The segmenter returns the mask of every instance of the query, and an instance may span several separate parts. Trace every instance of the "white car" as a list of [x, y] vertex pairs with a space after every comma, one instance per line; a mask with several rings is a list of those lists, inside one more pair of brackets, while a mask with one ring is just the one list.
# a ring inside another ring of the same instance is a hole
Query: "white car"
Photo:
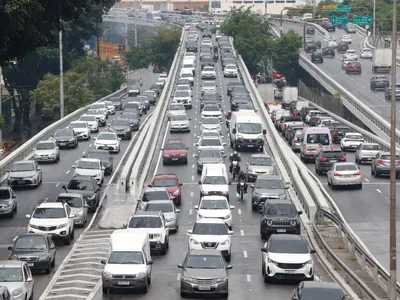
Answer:
[[359, 133], [353, 132], [346, 132], [340, 143], [342, 151], [352, 150], [355, 151], [357, 150], [358, 146], [364, 142], [363, 136]]
[[60, 150], [55, 141], [56, 140], [49, 140], [45, 141], [39, 141], [36, 145], [34, 152], [33, 158], [35, 161], [42, 162], [58, 162], [60, 159]]
[[118, 138], [118, 137], [116, 133], [108, 132], [101, 132], [96, 138], [95, 136], [94, 148], [97, 149], [107, 150], [111, 152], [118, 153], [119, 153], [120, 149], [120, 140], [122, 139]]
[[216, 73], [214, 67], [210, 66], [205, 66], [202, 71], [201, 74], [201, 78], [204, 79], [216, 79]]
[[[34, 263], [22, 261], [25, 260], [32, 261], [28, 256], [27, 259], [25, 257], [20, 260], [16, 258], [12, 260], [6, 260], [0, 261], [0, 285], [4, 287], [1, 291], [0, 295], [0, 299], [9, 299], [18, 300], [33, 299], [34, 287], [34, 281], [29, 265], [33, 265]], [[23, 253], [29, 252], [33, 251], [27, 248], [19, 248], [18, 250]], [[32, 245], [38, 245], [37, 243], [30, 241], [25, 243], [23, 241], [22, 247], [29, 243], [33, 249]], [[46, 274], [50, 274], [50, 269], [46, 270]]]
[[224, 77], [237, 77], [238, 75], [238, 70], [236, 66], [237, 65], [231, 64], [227, 64], [224, 69]]
[[229, 230], [229, 228], [226, 223], [222, 219], [214, 218], [203, 218], [197, 220], [192, 230], [188, 230], [187, 232], [189, 236], [189, 250], [215, 249], [221, 252], [228, 262], [231, 260], [231, 250], [232, 252], [231, 236], [234, 232]]
[[201, 123], [200, 130], [203, 131], [211, 131], [209, 130], [221, 132], [222, 131], [222, 127], [221, 125], [222, 121], [218, 118], [214, 117], [208, 117], [206, 118], [202, 118]]
[[358, 60], [358, 56], [355, 50], [347, 50], [343, 56], [343, 60], [348, 59]]
[[201, 46], [206, 46], [211, 48], [212, 47], [212, 43], [211, 40], [203, 40], [201, 44]]
[[197, 221], [204, 218], [217, 218], [223, 220], [227, 224], [230, 229], [232, 228], [232, 215], [231, 211], [236, 207], [231, 205], [230, 204], [225, 196], [214, 195], [212, 196], [203, 196], [200, 201], [199, 205], [193, 207], [197, 210]]
[[86, 115], [91, 115], [95, 116], [97, 120], [99, 125], [104, 127], [106, 125], [106, 121], [107, 117], [103, 110], [97, 110], [99, 109], [93, 110], [94, 109], [89, 109], [86, 113]]
[[194, 81], [194, 77], [192, 73], [190, 72], [186, 72], [188, 73], [184, 73], [180, 74], [179, 80], [180, 79], [185, 79], [189, 80], [190, 83], [193, 87]]
[[367, 59], [372, 59], [373, 55], [372, 50], [369, 48], [363, 48], [360, 53], [360, 58]]
[[330, 40], [329, 42], [328, 40], [327, 46], [330, 47], [335, 47], [336, 48], [338, 44], [339, 43], [335, 40]]
[[108, 117], [108, 112], [105, 102], [96, 102], [98, 103], [93, 103], [90, 107], [90, 109], [97, 110], [103, 110], [106, 116]]
[[262, 252], [262, 274], [264, 278], [264, 282], [267, 283], [273, 279], [290, 278], [296, 277], [298, 279], [308, 280], [312, 281], [314, 278], [314, 263], [311, 254], [315, 253], [315, 250], [309, 248], [306, 242], [301, 235], [289, 234], [272, 234], [268, 241], [261, 250]]
[[74, 237], [74, 219], [77, 215], [72, 214], [70, 208], [68, 204], [64, 202], [40, 202], [36, 207], [32, 215], [26, 215], [26, 217], [29, 221], [27, 228], [27, 233], [44, 233], [52, 235], [53, 238], [62, 239], [66, 245], [70, 245], [71, 242]]
[[223, 137], [219, 131], [213, 130], [205, 130], [203, 131], [202, 131], [200, 135], [196, 137], [199, 139], [199, 140], [204, 137], [209, 137], [207, 136], [216, 137], [222, 139], [223, 139]]
[[168, 74], [166, 73], [161, 73], [158, 78], [158, 80], [166, 82], [165, 81], [167, 80], [168, 76]]
[[104, 101], [105, 104], [108, 111], [108, 114], [111, 115], [115, 115], [115, 109], [114, 105], [112, 101]]
[[327, 181], [328, 185], [332, 188], [332, 190], [338, 187], [343, 186], [353, 186], [358, 189], [362, 189], [362, 177], [359, 169], [355, 163], [351, 162], [341, 162], [339, 163], [334, 163], [331, 167], [327, 173]]
[[192, 52], [186, 52], [183, 59], [185, 60], [186, 59], [191, 59], [195, 61], [196, 61], [196, 54]]
[[363, 143], [359, 145], [355, 154], [355, 162], [359, 164], [361, 164], [364, 162], [372, 162], [372, 161], [380, 151], [380, 147], [378, 143]]
[[192, 120], [188, 118], [186, 114], [182, 114], [178, 115], [173, 115], [171, 116], [170, 127], [170, 132], [190, 132], [190, 120]]
[[192, 107], [192, 94], [187, 91], [176, 91], [173, 97], [172, 103], [175, 104], [182, 104], [186, 107], [185, 108], [191, 109]]
[[203, 82], [203, 83], [201, 87], [202, 87], [202, 93], [212, 92], [216, 92], [217, 90], [218, 85], [217, 85], [215, 81], [207, 81]]
[[86, 122], [88, 125], [91, 131], [91, 132], [95, 132], [95, 133], [99, 132], [99, 124], [96, 118], [96, 116], [92, 115], [85, 115], [87, 114], [83, 115], [79, 118], [79, 121]]
[[77, 161], [77, 163], [73, 166], [74, 170], [75, 168], [73, 176], [78, 176], [76, 175], [85, 176], [93, 177], [100, 186], [103, 183], [104, 179], [105, 168], [104, 167], [99, 159], [91, 158], [82, 158]]
[[201, 112], [201, 117], [204, 118], [210, 118], [210, 117], [222, 119], [222, 112], [219, 106], [220, 105], [212, 104], [205, 104]]
[[140, 93], [140, 87], [138, 86], [135, 86], [131, 87], [128, 91], [128, 96], [132, 96], [139, 95]]
[[89, 140], [91, 137], [90, 132], [91, 134], [91, 130], [87, 123], [88, 122], [80, 121], [74, 121], [69, 124], [68, 128], [72, 129], [76, 135], [79, 140]]
[[157, 79], [155, 84], [158, 86], [162, 87], [162, 89], [165, 85], [166, 81], [162, 79]]
[[213, 149], [220, 150], [222, 154], [223, 152], [224, 154], [224, 148], [226, 145], [226, 143], [223, 143], [220, 138], [208, 136], [209, 137], [202, 137], [196, 145], [198, 150], [198, 154], [201, 150], [206, 149]]
[[170, 118], [174, 115], [177, 115], [186, 114], [184, 105], [182, 104], [171, 104], [168, 109], [168, 119], [172, 119]]
[[352, 37], [349, 35], [343, 35], [341, 39], [342, 42], [345, 42], [351, 44], [352, 42]]
[[192, 94], [191, 86], [187, 84], [179, 84], [181, 85], [177, 85], [176, 90], [177, 91], [186, 91], [190, 93], [191, 96]]

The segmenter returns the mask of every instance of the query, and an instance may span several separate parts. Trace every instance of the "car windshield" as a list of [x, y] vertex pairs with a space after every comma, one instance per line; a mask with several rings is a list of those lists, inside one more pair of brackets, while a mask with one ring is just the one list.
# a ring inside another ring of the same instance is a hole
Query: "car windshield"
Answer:
[[250, 165], [265, 166], [272, 166], [273, 164], [272, 159], [269, 157], [252, 157], [250, 161]]
[[57, 202], [66, 202], [70, 207], [77, 208], [83, 208], [84, 204], [82, 200], [83, 199], [79, 197], [67, 196], [60, 196], [57, 198]]
[[259, 123], [239, 123], [238, 126], [238, 133], [249, 134], [261, 134], [262, 128], [261, 124]]
[[112, 101], [104, 101], [105, 105], [108, 106], [113, 106], [113, 105]]
[[100, 169], [100, 165], [98, 161], [94, 161], [80, 160], [77, 165], [76, 168], [79, 169], [99, 170]]
[[153, 184], [154, 187], [172, 187], [177, 186], [177, 183], [176, 179], [172, 178], [161, 178], [159, 179], [154, 179]]
[[189, 97], [190, 95], [188, 91], [178, 91], [175, 93], [175, 97]]
[[41, 142], [36, 145], [36, 150], [50, 150], [55, 148], [55, 147], [54, 143], [50, 142]]
[[160, 200], [169, 200], [169, 193], [166, 191], [153, 191], [149, 192], [145, 192], [143, 195], [143, 201]]
[[222, 269], [224, 268], [224, 264], [220, 255], [190, 255], [187, 259], [185, 267], [187, 268], [196, 269]]
[[108, 264], [144, 264], [143, 254], [141, 252], [133, 251], [113, 251], [110, 256], [109, 261], [108, 259]]
[[313, 299], [334, 300], [339, 300], [346, 299], [346, 297], [342, 290], [338, 288], [334, 289], [332, 288], [328, 290], [324, 288], [314, 287], [310, 288], [306, 288], [302, 289], [302, 293], [301, 297], [305, 299]]
[[12, 172], [19, 172], [34, 171], [35, 169], [34, 163], [30, 162], [25, 162], [27, 163], [16, 163], [12, 166], [11, 171]]
[[112, 122], [112, 126], [128, 126], [130, 125], [129, 121], [128, 121], [125, 119], [114, 119]]
[[0, 200], [9, 199], [11, 198], [10, 191], [7, 189], [0, 189]]
[[22, 268], [20, 267], [14, 267], [9, 268], [5, 267], [4, 268], [0, 268], [0, 282], [22, 282], [23, 280]]
[[215, 146], [219, 147], [222, 146], [220, 139], [202, 139], [201, 144], [199, 145], [204, 146]]
[[171, 120], [174, 121], [187, 121], [187, 116], [182, 114], [183, 115], [175, 115], [171, 117]]
[[97, 140], [108, 140], [113, 141], [117, 140], [117, 136], [115, 134], [109, 133], [100, 133], [97, 138]]
[[343, 165], [336, 165], [336, 171], [358, 171], [358, 169], [356, 165], [350, 164], [345, 164]]
[[90, 152], [85, 156], [88, 158], [98, 159], [103, 160], [109, 160], [109, 153], [107, 152]]
[[345, 139], [363, 139], [362, 136], [363, 135], [357, 134], [347, 134], [345, 137]]
[[223, 176], [207, 176], [203, 178], [202, 184], [223, 185], [227, 184], [227, 181], [225, 177]]
[[265, 214], [271, 216], [284, 216], [293, 217], [297, 215], [297, 211], [294, 205], [292, 204], [268, 204], [265, 209]]
[[88, 116], [84, 116], [80, 117], [80, 121], [94, 122], [96, 121], [96, 117], [95, 116], [91, 116], [87, 115]]
[[201, 150], [199, 154], [199, 158], [223, 158], [223, 155], [220, 150], [212, 150], [204, 149], [206, 150]]
[[329, 134], [311, 134], [307, 135], [307, 143], [310, 144], [314, 144], [329, 145], [330, 143]]
[[146, 207], [146, 211], [157, 211], [168, 212], [172, 212], [174, 211], [172, 206], [172, 202], [168, 203], [154, 203], [150, 202]]
[[55, 137], [59, 137], [72, 136], [74, 135], [72, 130], [64, 129], [60, 130], [57, 130], [55, 134]]
[[284, 189], [284, 186], [282, 181], [281, 180], [271, 179], [258, 179], [256, 182], [256, 183], [255, 187], [261, 189]]
[[93, 182], [89, 180], [73, 180], [75, 179], [71, 180], [67, 188], [70, 190], [74, 190], [89, 191], [93, 191], [94, 189]]
[[102, 103], [98, 103], [100, 104], [93, 104], [91, 105], [91, 109], [104, 109], [104, 104]]
[[167, 143], [164, 148], [166, 150], [183, 150], [185, 149], [185, 145], [181, 143]]
[[305, 254], [309, 253], [309, 250], [305, 242], [302, 240], [286, 239], [288, 240], [280, 239], [275, 239], [270, 242], [269, 243], [269, 252], [272, 253], [280, 253], [301, 254]]
[[379, 145], [363, 145], [362, 148], [362, 150], [367, 150], [376, 151], [380, 150], [380, 149]]
[[227, 69], [236, 69], [236, 67], [232, 65], [228, 65], [224, 68]]
[[77, 122], [75, 123], [70, 123], [70, 126], [68, 127], [73, 128], [85, 128], [87, 127], [86, 123], [82, 122]]
[[204, 105], [203, 111], [220, 111], [220, 110], [219, 106], [215, 105], [206, 105], [205, 107]]
[[228, 209], [228, 204], [226, 200], [202, 200], [200, 204], [200, 209]]
[[64, 208], [56, 207], [44, 208], [38, 207], [35, 211], [32, 217], [34, 218], [43, 219], [50, 219], [61, 218], [65, 218], [67, 217]]
[[147, 92], [143, 93], [151, 98], [153, 98], [155, 96], [153, 91], [145, 91]]
[[323, 157], [328, 158], [341, 158], [343, 155], [342, 151], [338, 150], [340, 151], [333, 151], [323, 152]]
[[193, 234], [204, 235], [227, 235], [229, 230], [226, 224], [212, 223], [196, 223], [194, 227], [192, 232]]
[[347, 54], [356, 54], [355, 50], [347, 50]]
[[25, 236], [22, 236], [17, 239], [13, 248], [15, 250], [20, 250], [24, 249], [29, 250], [44, 250], [47, 248], [45, 238], [44, 236], [37, 235]]
[[215, 83], [213, 82], [207, 82], [207, 81], [203, 83], [203, 86], [206, 87], [215, 87]]
[[184, 107], [181, 105], [171, 105], [169, 109], [170, 110], [184, 110]]
[[202, 121], [203, 124], [219, 124], [220, 122], [221, 121], [217, 118], [203, 118]]
[[136, 216], [132, 218], [131, 219], [129, 223], [128, 228], [160, 228], [162, 227], [162, 223], [161, 218], [157, 216], [157, 217], [140, 216]]
[[188, 73], [183, 73], [181, 76], [181, 78], [191, 78], [194, 76], [192, 74]]

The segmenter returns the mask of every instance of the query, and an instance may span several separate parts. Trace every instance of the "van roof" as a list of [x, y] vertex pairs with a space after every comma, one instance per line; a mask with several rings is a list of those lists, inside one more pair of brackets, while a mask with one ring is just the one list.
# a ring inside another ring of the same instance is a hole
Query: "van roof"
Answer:
[[141, 251], [143, 245], [148, 239], [148, 233], [142, 233], [135, 231], [131, 229], [119, 229], [114, 231], [111, 235], [110, 239], [113, 251]]
[[305, 136], [306, 135], [316, 133], [330, 133], [330, 128], [326, 127], [306, 127], [303, 132]]

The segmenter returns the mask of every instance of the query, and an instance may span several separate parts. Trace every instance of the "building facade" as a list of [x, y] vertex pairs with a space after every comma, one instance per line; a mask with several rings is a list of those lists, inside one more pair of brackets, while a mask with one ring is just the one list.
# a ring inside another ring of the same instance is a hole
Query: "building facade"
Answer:
[[229, 11], [233, 7], [239, 8], [242, 7], [251, 7], [252, 11], [258, 14], [280, 14], [282, 10], [286, 7], [296, 7], [299, 5], [305, 5], [307, 0], [220, 0], [216, 1], [214, 0], [210, 0], [209, 5], [211, 8], [215, 8], [220, 9], [223, 11]]

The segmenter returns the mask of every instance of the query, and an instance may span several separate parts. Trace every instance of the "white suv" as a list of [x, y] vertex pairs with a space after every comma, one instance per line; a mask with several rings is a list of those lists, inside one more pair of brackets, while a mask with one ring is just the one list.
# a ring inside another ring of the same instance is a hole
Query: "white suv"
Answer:
[[150, 250], [159, 252], [164, 255], [166, 254], [169, 248], [169, 229], [166, 225], [166, 221], [164, 216], [161, 211], [156, 212], [152, 211], [148, 211], [144, 212], [138, 212], [132, 215], [127, 226], [131, 233], [135, 231], [139, 233], [148, 233], [150, 242]]
[[68, 128], [73, 129], [74, 132], [79, 140], [89, 140], [91, 137], [90, 132], [91, 134], [91, 129], [86, 121], [74, 121], [69, 124]]
[[32, 233], [50, 234], [54, 240], [63, 240], [66, 245], [69, 245], [74, 237], [74, 219], [76, 215], [71, 213], [71, 209], [67, 203], [59, 202], [42, 202], [37, 205], [32, 215], [26, 215], [26, 217], [29, 221], [27, 232]]
[[215, 249], [221, 251], [221, 254], [225, 257], [228, 262], [231, 258], [231, 236], [234, 232], [229, 230], [228, 226], [223, 220], [216, 218], [206, 218], [204, 219], [197, 220], [192, 230], [188, 230], [187, 232], [189, 236], [189, 250], [211, 249]]
[[232, 64], [227, 64], [224, 69], [224, 77], [237, 77], [238, 75], [238, 71], [236, 65]]

